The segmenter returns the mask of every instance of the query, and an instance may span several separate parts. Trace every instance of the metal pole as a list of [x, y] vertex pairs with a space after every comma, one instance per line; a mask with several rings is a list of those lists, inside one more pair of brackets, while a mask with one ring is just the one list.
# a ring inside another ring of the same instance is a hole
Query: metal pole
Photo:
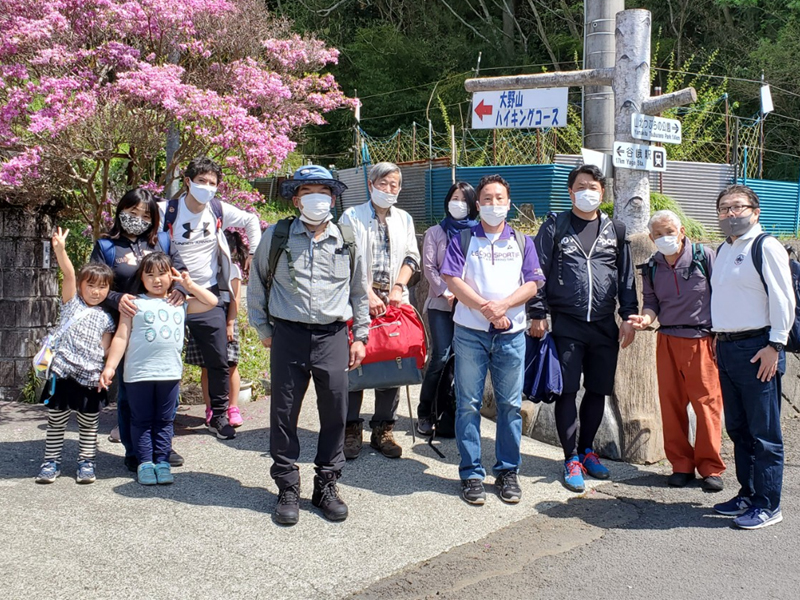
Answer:
[[412, 153], [411, 160], [414, 161], [416, 160], [416, 155], [415, 151], [416, 149], [417, 133], [417, 129], [416, 122], [412, 122]]
[[[624, 10], [624, 0], [585, 0], [584, 49], [583, 68], [589, 70], [593, 69], [615, 67], [615, 26], [617, 13]], [[614, 139], [614, 95], [611, 85], [589, 86], [583, 88], [582, 118], [583, 130], [583, 147], [606, 153], [612, 152]]]
[[734, 183], [737, 183], [739, 178], [740, 161], [739, 158], [739, 118], [734, 116], [734, 123], [733, 146], [732, 150], [733, 152], [733, 157], [732, 162], [734, 166]]
[[451, 183], [455, 185], [456, 179], [456, 172], [457, 154], [457, 150], [455, 138], [455, 126], [451, 124], [450, 129], [451, 155]]
[[729, 98], [727, 93], [724, 94], [725, 106], [725, 125], [726, 137], [725, 135], [726, 143], [726, 156], [725, 158], [726, 164], [730, 164], [730, 146], [731, 142], [730, 135], [730, 117], [729, 102]]

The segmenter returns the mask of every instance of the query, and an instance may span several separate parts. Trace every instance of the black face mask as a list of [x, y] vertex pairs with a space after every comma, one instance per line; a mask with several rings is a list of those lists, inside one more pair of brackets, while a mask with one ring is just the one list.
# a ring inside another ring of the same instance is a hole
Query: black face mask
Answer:
[[751, 215], [747, 216], [731, 217], [724, 219], [720, 219], [719, 224], [721, 231], [728, 237], [739, 237], [745, 234], [755, 225], [750, 221]]

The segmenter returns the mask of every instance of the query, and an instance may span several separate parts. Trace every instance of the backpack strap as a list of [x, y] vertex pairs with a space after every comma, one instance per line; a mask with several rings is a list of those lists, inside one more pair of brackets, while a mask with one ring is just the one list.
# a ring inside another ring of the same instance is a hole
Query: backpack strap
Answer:
[[468, 254], [469, 248], [471, 241], [472, 233], [471, 229], [467, 228], [460, 231], [459, 234], [459, 242], [462, 253], [466, 260]]
[[351, 278], [354, 271], [356, 253], [357, 249], [355, 238], [354, 230], [352, 226], [348, 224], [337, 223], [337, 226], [343, 238], [343, 247], [347, 248], [350, 262], [350, 268]]
[[219, 198], [215, 196], [210, 202], [210, 206], [214, 215], [216, 219], [216, 226], [217, 230], [221, 230], [223, 227], [223, 211], [222, 202]]
[[697, 266], [703, 276], [710, 281], [710, 267], [707, 255], [702, 244], [700, 243], [692, 243], [692, 263]]
[[104, 261], [108, 266], [113, 268], [115, 261], [115, 245], [112, 239], [106, 238], [99, 238], [97, 242], [103, 256]]
[[168, 255], [168, 257], [170, 253], [171, 243], [170, 233], [162, 231], [157, 234], [158, 238], [158, 242], [164, 254]]
[[172, 229], [177, 216], [179, 201], [178, 197], [168, 201], [165, 211], [164, 220], [162, 231], [167, 232], [172, 236]]
[[765, 233], [760, 233], [755, 239], [751, 248], [751, 258], [762, 282], [762, 284], [768, 296], [769, 293], [768, 287], [763, 274], [763, 246], [764, 240], [771, 234]]
[[286, 253], [288, 259], [290, 276], [294, 287], [296, 287], [295, 275], [288, 244], [290, 228], [296, 217], [292, 216], [279, 220], [273, 227], [272, 238], [271, 238], [268, 258], [269, 274], [266, 283], [266, 296], [269, 297], [274, 278], [274, 274], [277, 268], [280, 257], [282, 253]]
[[512, 234], [514, 237], [521, 252], [524, 261], [525, 248], [527, 240], [526, 241], [527, 236], [524, 234], [513, 229], [512, 230]]

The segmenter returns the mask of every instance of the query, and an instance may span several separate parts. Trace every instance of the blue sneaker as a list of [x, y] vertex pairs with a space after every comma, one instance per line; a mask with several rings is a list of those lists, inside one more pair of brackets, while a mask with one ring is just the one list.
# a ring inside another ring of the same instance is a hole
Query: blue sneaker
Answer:
[[780, 506], [772, 511], [762, 508], [753, 507], [742, 515], [735, 518], [732, 523], [737, 527], [744, 529], [757, 529], [776, 524], [782, 521], [782, 516]]
[[155, 485], [158, 483], [156, 475], [154, 463], [149, 461], [140, 464], [137, 469], [137, 480], [142, 485]]
[[89, 484], [96, 481], [95, 468], [94, 462], [90, 460], [81, 460], [78, 464], [78, 469], [76, 477], [76, 482], [79, 484]]
[[61, 474], [59, 462], [51, 461], [46, 461], [41, 464], [39, 472], [35, 479], [36, 483], [46, 484], [54, 482], [57, 477]]
[[584, 468], [577, 455], [565, 460], [564, 467], [564, 484], [567, 489], [576, 492], [581, 492], [585, 491], [585, 484], [583, 476]]
[[155, 476], [158, 484], [163, 485], [172, 484], [174, 481], [174, 477], [171, 471], [171, 466], [169, 462], [161, 462], [156, 464], [154, 468]]
[[713, 507], [714, 511], [721, 515], [730, 516], [737, 516], [742, 515], [752, 508], [752, 503], [749, 497], [738, 495], [737, 496], [726, 502], [715, 504]]
[[610, 473], [608, 469], [600, 463], [598, 455], [593, 452], [591, 448], [587, 448], [584, 454], [579, 455], [579, 459], [583, 466], [586, 473], [596, 479], [609, 479]]

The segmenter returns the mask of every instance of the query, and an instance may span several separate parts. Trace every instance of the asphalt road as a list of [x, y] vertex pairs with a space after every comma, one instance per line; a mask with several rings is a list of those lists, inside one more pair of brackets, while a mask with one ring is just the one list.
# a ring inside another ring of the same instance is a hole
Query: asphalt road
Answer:
[[730, 525], [730, 518], [715, 515], [709, 506], [733, 496], [738, 489], [734, 474], [731, 442], [725, 440], [725, 459], [730, 468], [724, 476], [726, 490], [715, 494], [704, 493], [697, 482], [685, 489], [668, 488], [665, 483], [666, 467], [662, 466], [660, 473], [603, 485], [583, 495], [555, 505], [544, 501], [539, 507], [541, 512], [474, 542], [466, 544], [381, 581], [350, 597], [354, 599], [460, 599], [472, 597], [490, 597], [494, 600], [543, 599], [627, 599], [672, 600], [715, 598], [730, 600], [797, 600], [800, 596], [800, 415], [792, 406], [785, 404], [783, 423], [786, 452], [782, 505], [783, 523], [756, 531], [737, 530]]

